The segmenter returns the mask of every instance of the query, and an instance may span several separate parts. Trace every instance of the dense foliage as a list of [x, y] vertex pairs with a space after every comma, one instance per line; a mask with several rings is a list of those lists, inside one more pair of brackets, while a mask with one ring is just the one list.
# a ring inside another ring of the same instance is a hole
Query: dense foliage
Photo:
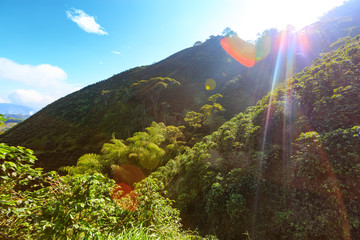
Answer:
[[[240, 113], [175, 160], [151, 175], [164, 181], [170, 197], [176, 200], [176, 206], [180, 209], [186, 226], [197, 227], [203, 233], [215, 234], [222, 239], [238, 239], [248, 230], [252, 239], [360, 239], [360, 208], [359, 201], [360, 167], [360, 36], [350, 40], [337, 50], [315, 60], [313, 65], [295, 76], [266, 96], [253, 107], [249, 107], [244, 113]], [[171, 169], [176, 165], [176, 171]]]
[[[271, 50], [262, 49], [256, 57], [267, 56], [250, 69], [242, 66], [223, 50], [220, 44], [221, 36], [212, 36], [202, 43], [198, 42], [192, 47], [181, 51], [161, 61], [148, 66], [138, 67], [113, 76], [60, 99], [40, 111], [0, 136], [0, 141], [8, 144], [25, 146], [34, 150], [38, 158], [36, 165], [47, 170], [56, 170], [62, 166], [75, 164], [77, 159], [84, 154], [91, 152], [98, 153], [104, 143], [109, 141], [114, 133], [118, 139], [125, 139], [131, 136], [135, 132], [142, 131], [154, 121], [176, 126], [185, 125], [184, 118], [187, 111], [200, 113], [200, 108], [207, 104], [207, 100], [210, 96], [218, 93], [225, 97], [218, 102], [227, 110], [223, 116], [228, 120], [249, 106], [255, 105], [271, 88], [273, 72], [275, 68], [280, 69], [278, 82], [282, 82], [286, 77], [286, 61], [282, 62], [282, 66], [277, 66], [277, 58], [280, 44], [284, 32], [280, 32], [275, 29], [269, 29], [259, 36], [255, 43], [271, 41]], [[293, 55], [296, 59], [293, 68], [299, 72], [321, 53], [339, 46], [339, 43], [331, 45], [340, 38], [359, 34], [360, 21], [358, 15], [360, 5], [353, 0], [348, 2], [344, 11], [333, 11], [321, 20], [309, 26], [298, 33], [287, 31], [288, 39], [294, 38], [293, 33], [305, 36], [308, 52], [302, 53], [301, 49], [293, 48], [289, 45], [285, 50], [285, 57]], [[139, 89], [130, 86], [144, 79], [155, 79], [174, 79], [182, 85], [161, 92], [158, 99], [155, 91], [151, 92], [149, 97], [144, 94], [139, 96]], [[212, 79], [216, 85], [213, 89], [205, 86], [207, 79]]]
[[0, 127], [4, 125], [4, 123], [6, 120], [6, 119], [1, 113], [0, 116]]
[[219, 127], [224, 121], [224, 117], [217, 114], [221, 112], [225, 111], [225, 109], [221, 104], [217, 103], [217, 100], [224, 97], [220, 94], [216, 94], [211, 96], [210, 96], [208, 100], [211, 104], [206, 104], [200, 108], [200, 113], [194, 111], [190, 111], [186, 113], [184, 120], [190, 127], [194, 127], [195, 129], [200, 128], [206, 126], [208, 127], [210, 132], [211, 132]]
[[171, 207], [172, 202], [162, 196], [163, 192], [162, 184], [154, 178], [148, 178], [137, 185], [136, 189], [137, 197], [137, 211], [127, 211], [111, 198], [111, 192], [115, 182], [98, 173], [61, 177], [55, 172], [43, 173], [41, 169], [31, 168], [36, 159], [31, 150], [21, 147], [11, 147], [0, 143], [0, 239], [7, 239], [201, 239], [195, 233], [181, 231], [178, 211]]
[[[165, 165], [168, 161], [181, 153], [185, 150], [184, 141], [183, 143], [184, 136], [182, 132], [183, 127], [167, 126], [163, 123], [159, 123], [153, 122], [149, 127], [145, 128], [145, 132], [137, 132], [125, 141], [113, 138], [109, 143], [105, 143], [102, 148], [100, 154], [85, 154], [78, 159], [76, 166], [72, 166], [62, 167], [61, 170], [64, 170], [71, 174], [76, 174], [93, 173], [97, 172], [102, 173], [110, 178], [119, 179], [117, 183], [124, 182], [131, 182], [130, 186], [132, 186], [135, 181], [123, 176], [116, 177], [117, 174], [126, 175], [126, 172], [131, 175], [130, 170], [122, 169], [122, 166], [126, 166], [131, 165], [141, 169], [143, 178], [159, 167]], [[121, 173], [116, 173], [120, 171], [124, 171]]]
[[[360, 58], [360, 36], [350, 39], [358, 30], [357, 4], [353, 0], [347, 2], [355, 7], [349, 15], [336, 17], [336, 10], [307, 29], [313, 52], [307, 58], [296, 62], [296, 70], [301, 69], [323, 50], [338, 49], [314, 60], [313, 65], [292, 77], [261, 99], [270, 87], [279, 48], [274, 44], [267, 57], [250, 69], [241, 68], [219, 46], [219, 37], [212, 37], [204, 43], [198, 42], [192, 47], [150, 66], [135, 68], [93, 85], [59, 100], [0, 137], [4, 141], [34, 147], [41, 158], [41, 166], [46, 166], [47, 170], [74, 164], [78, 158], [76, 166], [62, 167], [70, 174], [66, 176], [33, 168], [36, 158], [30, 149], [0, 144], [0, 239], [200, 239], [197, 234], [181, 230], [180, 215], [186, 228], [198, 229], [202, 235], [211, 234], [223, 239], [360, 239]], [[275, 43], [282, 37], [290, 39], [294, 37], [289, 29], [281, 33], [271, 28], [260, 36], [257, 43], [269, 38]], [[225, 120], [220, 114], [226, 107], [228, 118], [258, 100], [257, 104], [238, 114], [212, 133]], [[283, 81], [288, 75], [285, 62], [279, 67], [278, 80]], [[207, 78], [215, 82], [216, 90], [204, 85]], [[126, 184], [133, 193], [127, 199], [124, 195]], [[191, 148], [185, 147], [184, 139], [197, 144]], [[163, 91], [171, 83], [180, 86]], [[165, 197], [173, 199], [180, 212], [171, 206], [174, 202]], [[295, 54], [287, 49], [283, 55]], [[198, 141], [207, 131], [211, 134]], [[6, 120], [0, 114], [0, 125]], [[233, 34], [230, 28], [224, 34]], [[182, 124], [187, 124], [188, 128], [184, 131]]]

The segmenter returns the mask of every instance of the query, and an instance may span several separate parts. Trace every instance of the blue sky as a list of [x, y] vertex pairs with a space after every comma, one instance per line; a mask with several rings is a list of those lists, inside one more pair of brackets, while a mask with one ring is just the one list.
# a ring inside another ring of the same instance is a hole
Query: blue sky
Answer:
[[157, 62], [185, 48], [191, 47], [196, 41], [204, 41], [211, 35], [219, 35], [226, 26], [236, 31], [241, 38], [254, 41], [257, 33], [262, 33], [265, 29], [273, 27], [283, 29], [290, 23], [298, 30], [314, 21], [330, 9], [341, 4], [344, 0], [272, 0], [141, 0], [0, 0], [0, 102], [9, 102], [39, 109], [59, 98], [88, 85], [105, 79], [130, 68]]

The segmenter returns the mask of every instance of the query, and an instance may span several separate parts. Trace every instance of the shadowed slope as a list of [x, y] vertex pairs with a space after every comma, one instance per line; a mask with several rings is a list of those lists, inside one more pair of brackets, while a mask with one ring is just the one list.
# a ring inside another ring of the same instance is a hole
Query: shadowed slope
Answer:
[[[223, 50], [220, 44], [221, 36], [212, 37], [205, 42], [179, 52], [157, 63], [147, 66], [134, 68], [113, 76], [108, 79], [86, 87], [79, 91], [62, 98], [46, 107], [22, 123], [0, 136], [0, 141], [13, 145], [21, 145], [33, 149], [39, 160], [37, 164], [47, 170], [53, 170], [65, 165], [73, 165], [81, 155], [90, 152], [98, 152], [103, 143], [109, 140], [113, 134], [118, 138], [126, 138], [136, 131], [140, 131], [149, 125], [153, 120], [170, 125], [176, 125], [183, 124], [184, 111], [189, 110], [198, 111], [200, 107], [206, 104], [208, 97], [219, 92], [225, 97], [219, 102], [228, 110], [224, 113], [228, 119], [249, 106], [254, 104], [272, 88], [275, 68], [280, 69], [278, 73], [277, 82], [281, 82], [288, 76], [285, 63], [279, 63], [278, 50], [275, 46], [268, 56], [251, 68], [246, 68], [238, 63]], [[358, 18], [353, 16], [351, 20], [345, 21], [346, 17], [328, 19], [310, 26], [308, 32], [308, 41], [312, 44], [311, 49], [306, 56], [292, 52], [296, 57], [292, 67], [297, 71], [310, 64], [312, 60], [321, 53], [330, 49], [329, 45], [340, 37], [353, 36], [358, 25]], [[144, 95], [140, 95], [130, 86], [135, 82], [153, 77], [170, 77], [181, 83], [181, 86], [166, 89], [162, 92], [158, 102], [156, 120], [154, 116], [152, 106]], [[216, 84], [215, 89], [206, 91], [205, 84], [208, 79], [213, 79]], [[281, 39], [282, 33], [274, 32], [274, 45], [277, 39]]]

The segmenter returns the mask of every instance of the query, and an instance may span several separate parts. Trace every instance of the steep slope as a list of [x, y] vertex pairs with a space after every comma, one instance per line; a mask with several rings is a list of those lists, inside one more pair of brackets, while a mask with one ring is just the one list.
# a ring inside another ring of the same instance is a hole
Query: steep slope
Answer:
[[[245, 68], [229, 56], [222, 48], [220, 44], [221, 36], [211, 37], [205, 42], [179, 52], [160, 62], [147, 66], [135, 68], [113, 76], [106, 80], [99, 82], [67, 96], [51, 104], [11, 130], [0, 136], [0, 141], [13, 145], [20, 145], [32, 148], [39, 159], [37, 165], [48, 170], [53, 170], [65, 165], [73, 165], [79, 156], [85, 153], [98, 151], [103, 143], [107, 141], [114, 135], [118, 138], [126, 138], [136, 131], [142, 130], [154, 120], [176, 125], [184, 124], [183, 119], [185, 110], [197, 110], [207, 102], [208, 97], [216, 93], [220, 93], [225, 97], [219, 102], [227, 109], [225, 113], [227, 120], [248, 106], [253, 105], [277, 84], [306, 66], [310, 65], [311, 61], [321, 53], [329, 50], [331, 44], [340, 37], [353, 36], [359, 24], [355, 9], [350, 15], [344, 14], [339, 17], [331, 17], [310, 26], [299, 33], [294, 33], [289, 29], [282, 32], [271, 30], [264, 32], [263, 37], [271, 36], [271, 47], [268, 56], [251, 68]], [[162, 91], [156, 108], [146, 97], [131, 87], [132, 83], [153, 77], [170, 77], [180, 82], [181, 86], [166, 89]], [[292, 48], [291, 42], [303, 40], [308, 44], [306, 51]], [[216, 88], [212, 90], [205, 90], [205, 83], [207, 79], [214, 79], [216, 83]], [[287, 64], [291, 59], [292, 70], [288, 71]], [[288, 43], [285, 49], [280, 48], [284, 41]], [[344, 32], [344, 28], [353, 30]], [[288, 59], [288, 61], [278, 61], [282, 59]], [[337, 16], [335, 11], [332, 15]]]
[[184, 108], [195, 109], [206, 103], [208, 97], [215, 92], [205, 90], [205, 81], [209, 78], [217, 79], [217, 91], [228, 80], [241, 72], [244, 68], [239, 63], [232, 61], [219, 44], [219, 37], [213, 37], [204, 44], [184, 50], [162, 61], [149, 66], [135, 68], [113, 76], [105, 81], [99, 82], [67, 96], [47, 106], [29, 119], [2, 135], [0, 141], [15, 145], [22, 145], [33, 149], [39, 158], [38, 165], [49, 170], [62, 166], [74, 164], [78, 157], [86, 152], [97, 152], [104, 142], [110, 139], [113, 133], [119, 138], [125, 138], [149, 125], [154, 118], [151, 104], [145, 95], [138, 95], [137, 90], [129, 86], [136, 81], [153, 77], [171, 77], [182, 83], [180, 87], [165, 89], [160, 97], [159, 103], [163, 103], [159, 109], [158, 120], [174, 124], [181, 120]]
[[249, 231], [251, 239], [360, 239], [360, 191], [359, 186], [360, 144], [360, 35], [333, 52], [328, 53], [259, 101], [256, 106], [249, 108], [221, 126], [218, 130], [205, 138], [184, 154], [173, 160], [152, 175], [163, 180], [181, 213], [186, 226], [199, 229], [203, 234], [215, 234], [221, 239], [237, 239], [245, 233]]

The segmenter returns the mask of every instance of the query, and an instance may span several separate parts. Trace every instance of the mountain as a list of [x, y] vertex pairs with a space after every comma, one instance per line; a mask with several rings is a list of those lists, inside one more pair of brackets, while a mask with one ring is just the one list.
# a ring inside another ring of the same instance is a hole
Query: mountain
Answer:
[[103, 143], [107, 141], [114, 135], [118, 138], [125, 138], [149, 125], [155, 119], [153, 115], [152, 106], [144, 95], [138, 95], [136, 89], [130, 87], [132, 83], [144, 79], [148, 79], [152, 77], [171, 77], [180, 82], [181, 86], [164, 91], [158, 103], [167, 102], [159, 107], [158, 119], [167, 123], [176, 124], [185, 107], [191, 109], [195, 109], [203, 105], [207, 99], [215, 91], [209, 92], [205, 89], [205, 79], [212, 78], [217, 80], [217, 88], [221, 88], [225, 82], [238, 74], [244, 68], [238, 63], [230, 59], [226, 52], [222, 50], [219, 41], [220, 37], [214, 37], [202, 45], [186, 49], [162, 61], [149, 66], [135, 68], [116, 75], [108, 79], [89, 86], [79, 91], [60, 99], [44, 108], [22, 123], [2, 135], [0, 141], [15, 145], [21, 145], [33, 148], [39, 159], [38, 164], [47, 170], [56, 169], [61, 166], [74, 164], [79, 156], [88, 152], [97, 152]]
[[9, 103], [0, 103], [0, 114], [14, 114], [25, 115], [29, 116], [33, 114], [35, 110], [29, 107], [18, 105], [13, 104]]
[[348, 41], [338, 49], [315, 60], [313, 64], [289, 79], [264, 97], [254, 106], [250, 107], [227, 122], [192, 148], [151, 174], [165, 183], [170, 198], [174, 199], [186, 226], [198, 230], [204, 235], [213, 234], [222, 239], [236, 239], [248, 232], [251, 239], [360, 239], [360, 187], [360, 106], [360, 35]]
[[12, 121], [10, 122], [16, 122], [18, 123], [28, 118], [29, 116], [30, 115], [14, 114], [3, 114], [6, 119], [7, 119], [6, 122]]
[[[339, 37], [353, 36], [360, 25], [357, 16], [357, 12], [353, 11], [351, 16], [331, 18], [315, 23], [302, 31], [295, 33], [290, 29], [279, 32], [273, 29], [265, 31], [258, 41], [270, 39], [271, 43], [267, 55], [252, 68], [246, 68], [234, 60], [220, 45], [221, 36], [212, 36], [203, 43], [197, 43], [192, 47], [181, 51], [157, 63], [148, 66], [138, 67], [113, 76], [108, 79], [86, 87], [51, 104], [0, 136], [0, 141], [13, 145], [20, 145], [33, 149], [38, 159], [37, 166], [42, 167], [46, 170], [53, 170], [66, 165], [73, 165], [80, 156], [86, 153], [99, 151], [102, 145], [114, 136], [122, 139], [126, 138], [150, 125], [152, 121], [163, 122], [168, 125], [184, 125], [184, 116], [186, 111], [192, 110], [197, 111], [206, 103], [209, 96], [220, 92], [224, 97], [218, 102], [226, 108], [225, 118], [229, 119], [247, 107], [253, 105], [278, 83], [282, 82], [293, 73], [301, 70], [322, 53], [338, 47], [346, 38], [336, 43]], [[179, 82], [181, 86], [170, 86], [159, 93], [156, 103], [152, 102], [147, 91], [131, 87], [134, 83], [156, 77], [172, 78]], [[307, 50], [292, 48], [291, 42], [296, 41], [308, 42]], [[209, 78], [216, 83], [216, 88], [207, 90], [205, 84]], [[290, 57], [293, 71], [289, 71], [286, 64], [290, 62]]]
[[23, 121], [29, 117], [29, 115], [13, 114], [4, 114], [3, 116], [5, 117], [6, 121], [5, 121], [3, 126], [0, 126], [0, 134], [1, 134], [6, 131], [7, 131], [19, 123]]

